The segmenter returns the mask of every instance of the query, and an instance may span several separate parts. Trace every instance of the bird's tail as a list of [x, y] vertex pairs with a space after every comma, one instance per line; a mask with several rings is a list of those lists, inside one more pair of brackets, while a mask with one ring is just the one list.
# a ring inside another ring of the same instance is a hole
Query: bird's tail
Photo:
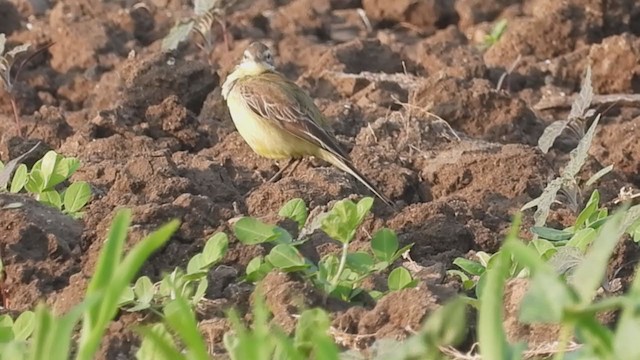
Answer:
[[386, 204], [393, 209], [395, 209], [393, 202], [379, 191], [361, 172], [357, 170], [350, 160], [341, 157], [324, 150], [323, 149], [322, 158], [341, 170], [350, 174], [363, 184], [372, 192]]

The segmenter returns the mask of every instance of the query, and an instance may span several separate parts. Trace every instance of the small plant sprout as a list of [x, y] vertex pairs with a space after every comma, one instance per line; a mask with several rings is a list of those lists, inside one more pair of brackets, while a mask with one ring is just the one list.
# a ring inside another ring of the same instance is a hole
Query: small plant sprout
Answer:
[[485, 35], [483, 43], [480, 47], [486, 50], [498, 42], [506, 30], [508, 23], [507, 19], [502, 19], [493, 25], [491, 32], [489, 34]]
[[[80, 218], [84, 207], [89, 201], [92, 195], [91, 189], [88, 183], [83, 181], [73, 182], [64, 190], [58, 192], [59, 185], [68, 179], [80, 166], [80, 161], [73, 157], [65, 157], [49, 150], [43, 157], [35, 163], [30, 171], [25, 164], [19, 164], [24, 155], [10, 162], [15, 170], [8, 189], [11, 193], [18, 193], [24, 190], [34, 195], [36, 199], [43, 203], [54, 207], [66, 214], [76, 218]], [[4, 170], [0, 171], [0, 180], [10, 177], [8, 165]], [[0, 181], [0, 191], [7, 191], [6, 181]], [[37, 148], [34, 147], [28, 154]]]
[[127, 288], [119, 301], [119, 306], [130, 312], [135, 312], [148, 309], [161, 315], [161, 309], [167, 304], [177, 298], [185, 299], [191, 306], [196, 306], [203, 299], [208, 286], [207, 275], [208, 271], [221, 261], [228, 249], [228, 239], [225, 233], [217, 233], [208, 239], [202, 252], [193, 256], [188, 263], [186, 271], [180, 268], [176, 268], [159, 282], [154, 283], [146, 276], [140, 277], [133, 286]]
[[175, 49], [188, 38], [191, 33], [195, 32], [200, 36], [202, 43], [196, 45], [202, 50], [209, 54], [213, 51], [214, 37], [211, 31], [215, 21], [221, 26], [224, 41], [227, 50], [230, 49], [226, 24], [225, 17], [227, 9], [238, 0], [194, 0], [194, 15], [190, 18], [179, 20], [163, 40], [162, 45], [162, 49], [171, 51]]
[[[279, 212], [280, 216], [296, 221], [301, 234], [311, 234], [308, 228], [321, 230], [342, 246], [339, 254], [327, 254], [316, 265], [301, 254], [297, 247], [306, 241], [305, 237], [296, 240], [285, 230], [280, 227], [263, 223], [256, 219], [248, 217], [242, 218], [234, 224], [234, 233], [240, 242], [247, 245], [263, 244], [273, 246], [266, 256], [253, 258], [246, 267], [245, 280], [251, 282], [260, 281], [273, 269], [291, 273], [299, 273], [328, 295], [348, 301], [359, 295], [363, 290], [360, 286], [365, 279], [374, 273], [386, 270], [399, 258], [410, 249], [411, 245], [400, 248], [396, 235], [392, 230], [383, 228], [374, 234], [370, 244], [370, 251], [349, 252], [349, 245], [353, 239], [357, 230], [369, 213], [374, 200], [370, 197], [365, 197], [357, 203], [347, 200], [339, 201], [329, 212], [318, 215], [313, 221], [309, 221], [307, 208], [302, 199], [294, 199], [286, 203]], [[393, 291], [418, 285], [405, 268], [398, 268], [389, 274], [388, 289]], [[385, 293], [373, 290], [368, 294], [377, 299]]]

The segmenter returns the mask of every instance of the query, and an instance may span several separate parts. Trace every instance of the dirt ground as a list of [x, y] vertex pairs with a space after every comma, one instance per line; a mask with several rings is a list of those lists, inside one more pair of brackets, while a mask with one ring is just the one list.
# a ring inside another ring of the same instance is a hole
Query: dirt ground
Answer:
[[[184, 266], [211, 233], [230, 230], [228, 219], [245, 214], [275, 222], [278, 209], [290, 198], [301, 197], [313, 208], [353, 195], [371, 195], [351, 177], [316, 161], [303, 161], [294, 174], [275, 183], [265, 183], [278, 169], [278, 163], [254, 155], [235, 130], [218, 87], [251, 41], [260, 39], [274, 48], [279, 69], [311, 93], [358, 167], [400, 208], [394, 213], [378, 202], [353, 246], [362, 247], [371, 232], [384, 225], [397, 231], [402, 244], [415, 243], [410, 257], [426, 269], [421, 287], [392, 294], [373, 305], [328, 304], [345, 346], [366, 347], [374, 338], [408, 336], [408, 329], [419, 329], [421, 319], [459, 290], [457, 281], [444, 276], [454, 257], [498, 249], [514, 212], [537, 195], [566, 162], [569, 148], [559, 146], [545, 156], [535, 146], [546, 124], [566, 117], [571, 103], [542, 110], [540, 104], [551, 99], [566, 99], [578, 90], [586, 65], [592, 65], [595, 94], [640, 93], [640, 3], [635, 0], [459, 0], [455, 1], [361, 0], [257, 0], [229, 15], [230, 51], [220, 41], [209, 58], [192, 43], [173, 54], [162, 54], [159, 43], [178, 17], [189, 14], [189, 0], [108, 1], [90, 0], [51, 1], [49, 9], [36, 9], [26, 0], [0, 0], [0, 31], [8, 34], [9, 46], [29, 41], [35, 49], [53, 40], [56, 44], [34, 59], [23, 72], [16, 90], [26, 138], [18, 138], [7, 95], [0, 95], [0, 157], [4, 162], [26, 151], [37, 139], [63, 155], [79, 157], [83, 165], [73, 179], [89, 181], [95, 194], [82, 220], [73, 220], [22, 196], [23, 209], [0, 210], [0, 241], [12, 311], [30, 309], [42, 298], [59, 312], [71, 308], [82, 296], [116, 208], [132, 207], [135, 226], [131, 228], [130, 244], [172, 218], [182, 219], [182, 227], [167, 246], [147, 262], [142, 272], [156, 278], [174, 266]], [[612, 163], [615, 169], [598, 184], [605, 203], [610, 202], [624, 185], [640, 188], [640, 109], [637, 104], [597, 105], [603, 113], [586, 175]], [[273, 273], [265, 281], [274, 320], [290, 330], [300, 306], [321, 305], [322, 295], [298, 280]], [[222, 272], [208, 295], [225, 306], [246, 307], [250, 296], [235, 276], [261, 248], [240, 246], [234, 241], [223, 263], [237, 272]], [[98, 359], [132, 358], [138, 342], [128, 327], [143, 318], [134, 313], [121, 316], [110, 328]], [[221, 349], [222, 334], [229, 326], [220, 315], [201, 315], [201, 327], [216, 353]], [[500, 41], [485, 51], [477, 46], [500, 18], [508, 19], [508, 28]], [[550, 219], [552, 224], [570, 224], [574, 215], [562, 209]], [[622, 246], [615, 263], [637, 256], [636, 248]], [[319, 254], [333, 249], [322, 235], [314, 243]], [[372, 28], [368, 29], [357, 8], [363, 8]], [[0, 203], [12, 202], [12, 196], [0, 195]], [[520, 332], [545, 336], [550, 332]]]

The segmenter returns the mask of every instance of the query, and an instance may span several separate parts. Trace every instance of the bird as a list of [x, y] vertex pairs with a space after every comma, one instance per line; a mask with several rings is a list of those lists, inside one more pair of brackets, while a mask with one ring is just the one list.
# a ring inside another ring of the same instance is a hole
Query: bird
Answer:
[[301, 159], [307, 157], [314, 157], [325, 161], [356, 178], [389, 207], [394, 208], [393, 202], [374, 186], [354, 165], [348, 154], [342, 148], [333, 134], [323, 113], [318, 109], [310, 95], [284, 75], [276, 70], [274, 57], [270, 48], [260, 41], [254, 41], [244, 50], [242, 59], [228, 76], [222, 86], [221, 92], [237, 131], [254, 152], [263, 157], [275, 160], [290, 160], [270, 181], [282, 174], [292, 164], [298, 165]]

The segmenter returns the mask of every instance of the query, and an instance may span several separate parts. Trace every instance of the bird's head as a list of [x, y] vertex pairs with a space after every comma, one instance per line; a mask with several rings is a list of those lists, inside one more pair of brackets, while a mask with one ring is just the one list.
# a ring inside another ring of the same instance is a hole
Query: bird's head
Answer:
[[246, 71], [255, 72], [262, 72], [276, 69], [275, 68], [274, 59], [271, 51], [268, 46], [260, 42], [252, 42], [243, 53], [243, 57], [240, 63], [240, 67]]

